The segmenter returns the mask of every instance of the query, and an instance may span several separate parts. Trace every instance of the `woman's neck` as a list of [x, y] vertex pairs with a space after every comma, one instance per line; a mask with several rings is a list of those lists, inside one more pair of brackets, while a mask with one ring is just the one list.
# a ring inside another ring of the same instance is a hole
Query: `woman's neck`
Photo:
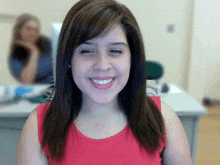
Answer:
[[96, 139], [104, 138], [112, 136], [116, 134], [125, 128], [127, 124], [127, 119], [126, 115], [123, 111], [123, 110], [119, 108], [118, 104], [117, 99], [111, 101], [110, 103], [106, 104], [99, 104], [91, 100], [83, 99], [84, 100], [80, 111], [78, 116], [74, 121], [74, 123], [78, 130], [86, 136], [92, 138]]
[[116, 98], [111, 101], [111, 102], [104, 104], [97, 103], [90, 99], [83, 99], [82, 108], [81, 106], [80, 114], [81, 116], [88, 117], [94, 119], [106, 118], [106, 119], [112, 116], [118, 115], [118, 114], [122, 112], [118, 104], [118, 102], [117, 98]]
[[92, 104], [83, 104], [78, 116], [74, 121], [74, 124], [80, 132], [86, 136], [91, 138], [98, 139], [106, 138], [112, 136], [116, 134], [125, 128], [127, 124], [127, 118], [123, 111], [115, 104], [112, 103], [105, 106], [103, 105], [96, 104], [90, 105]]

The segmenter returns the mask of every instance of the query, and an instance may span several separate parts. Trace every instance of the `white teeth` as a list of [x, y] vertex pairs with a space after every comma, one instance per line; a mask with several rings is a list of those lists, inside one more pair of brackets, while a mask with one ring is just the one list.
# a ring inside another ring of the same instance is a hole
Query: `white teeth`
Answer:
[[112, 77], [112, 79], [104, 80], [99, 80], [91, 79], [92, 81], [98, 84], [103, 85], [104, 85], [111, 82], [113, 79]]

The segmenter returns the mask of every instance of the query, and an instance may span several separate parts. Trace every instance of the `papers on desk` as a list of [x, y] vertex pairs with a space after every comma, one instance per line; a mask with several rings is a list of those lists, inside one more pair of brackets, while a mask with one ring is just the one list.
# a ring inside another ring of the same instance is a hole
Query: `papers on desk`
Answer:
[[[148, 96], [161, 96], [162, 98], [166, 97], [167, 93], [162, 93], [161, 90], [162, 92], [162, 88], [163, 84], [154, 84], [151, 83], [147, 84], [146, 92]], [[168, 93], [180, 93], [182, 92], [179, 88], [172, 84], [169, 84], [169, 88]]]
[[175, 86], [171, 84], [170, 86], [169, 84], [170, 89], [169, 87], [170, 90], [169, 93], [181, 93], [181, 90]]
[[44, 92], [46, 91], [46, 89], [51, 85], [4, 85], [6, 86], [1, 86], [0, 89], [0, 100], [1, 100], [5, 99], [4, 100], [12, 98], [16, 95], [18, 95], [22, 97], [34, 97], [40, 95]]

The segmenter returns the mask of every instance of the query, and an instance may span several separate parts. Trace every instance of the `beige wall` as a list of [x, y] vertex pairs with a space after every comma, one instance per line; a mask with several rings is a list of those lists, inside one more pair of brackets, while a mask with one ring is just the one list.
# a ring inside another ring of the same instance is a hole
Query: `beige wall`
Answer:
[[[188, 63], [190, 47], [191, 22], [193, 18], [192, 16], [193, 10], [193, 0], [176, 0], [158, 1], [148, 0], [146, 1], [141, 1], [140, 5], [140, 9], [136, 8], [133, 12], [137, 19], [141, 27], [142, 32], [145, 43], [146, 56], [147, 60], [155, 60], [160, 62], [164, 65], [165, 69], [165, 74], [160, 82], [174, 83], [178, 85], [183, 89], [187, 90], [187, 83], [188, 67]], [[167, 33], [166, 28], [168, 24], [172, 24], [176, 27], [174, 33]]]
[[208, 0], [206, 3], [209, 7], [210, 14], [209, 19], [210, 17], [210, 26], [211, 26], [210, 30], [208, 34], [210, 35], [209, 46], [209, 50], [207, 53], [208, 58], [207, 63], [207, 70], [206, 79], [205, 92], [204, 92], [206, 96], [211, 98], [218, 99], [220, 100], [220, 7], [220, 1], [218, 0], [212, 0], [211, 3]]
[[[199, 101], [205, 95], [220, 98], [220, 94], [216, 94], [215, 89], [220, 91], [218, 85], [220, 76], [216, 76], [216, 72], [219, 72], [220, 68], [216, 67], [218, 63], [216, 59], [217, 58], [219, 43], [215, 42], [220, 40], [213, 32], [209, 32], [213, 37], [208, 42], [213, 45], [206, 49], [200, 41], [202, 39], [193, 34], [197, 34], [202, 37], [207, 37], [203, 35], [204, 25], [210, 23], [210, 21], [203, 20], [203, 23], [200, 23], [202, 16], [195, 13], [195, 21], [193, 27], [194, 15], [194, 6], [197, 13], [198, 9], [197, 5], [202, 4], [203, 1], [208, 3], [210, 0], [204, 0], [197, 2], [200, 0], [165, 0], [161, 1], [157, 0], [120, 0], [118, 1], [124, 3], [133, 12], [136, 17], [141, 29], [145, 43], [146, 56], [147, 60], [157, 60], [163, 64], [165, 68], [165, 74], [160, 82], [175, 83], [186, 91], [190, 88], [190, 94]], [[62, 22], [67, 12], [76, 1], [77, 0], [57, 0], [53, 1], [49, 0], [37, 0], [33, 1], [25, 0], [9, 0], [0, 1], [0, 33], [2, 37], [0, 39], [0, 55], [1, 59], [0, 64], [0, 71], [1, 77], [0, 84], [8, 84], [17, 83], [7, 75], [7, 68], [5, 60], [8, 50], [11, 34], [11, 29], [13, 25], [13, 21], [2, 21], [3, 15], [12, 16], [6, 18], [12, 18], [24, 12], [28, 12], [33, 14], [40, 18], [42, 25], [42, 33], [49, 36], [51, 35], [50, 28], [50, 23], [55, 22]], [[212, 79], [206, 80], [207, 76], [203, 78], [202, 85], [198, 86], [198, 81], [206, 72], [210, 72]], [[166, 26], [169, 24], [174, 24], [175, 28], [174, 33], [166, 33]], [[219, 21], [213, 18], [217, 15], [217, 6], [216, 8], [216, 13], [212, 13], [213, 19], [211, 21], [212, 25]], [[209, 65], [205, 64], [207, 57], [209, 62], [216, 65]], [[201, 62], [201, 52], [204, 53], [206, 51]], [[218, 3], [218, 0], [211, 0], [213, 2]], [[217, 32], [220, 28], [213, 29]], [[200, 29], [195, 27], [202, 25]], [[211, 54], [213, 58], [208, 58]], [[199, 23], [195, 23], [197, 19]], [[200, 49], [196, 47], [200, 45]]]
[[11, 29], [13, 25], [15, 18], [14, 16], [8, 17], [3, 16], [5, 15], [0, 15], [0, 50], [0, 85], [10, 83], [17, 84], [17, 82], [12, 76], [11, 77], [8, 69], [7, 60], [9, 47], [10, 43], [11, 35]]
[[201, 100], [203, 96], [206, 96], [215, 99], [220, 99], [220, 54], [219, 56], [220, 50], [220, 10], [219, 8], [220, 4], [220, 0], [195, 0], [195, 10], [193, 27], [192, 44], [191, 59], [189, 76], [188, 83], [188, 91], [192, 96], [198, 100]]

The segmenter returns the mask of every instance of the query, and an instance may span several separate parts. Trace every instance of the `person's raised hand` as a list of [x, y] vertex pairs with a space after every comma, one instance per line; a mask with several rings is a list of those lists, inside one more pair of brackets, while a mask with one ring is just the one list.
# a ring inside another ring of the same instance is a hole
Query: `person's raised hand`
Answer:
[[39, 51], [36, 45], [32, 43], [23, 41], [21, 40], [16, 40], [18, 41], [14, 41], [14, 43], [22, 46], [28, 49], [32, 55], [33, 54], [38, 55], [39, 53]]

